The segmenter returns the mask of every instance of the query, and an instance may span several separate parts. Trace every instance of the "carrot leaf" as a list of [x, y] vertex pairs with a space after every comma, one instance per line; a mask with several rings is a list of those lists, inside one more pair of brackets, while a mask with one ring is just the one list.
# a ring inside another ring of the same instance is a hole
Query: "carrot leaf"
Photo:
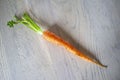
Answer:
[[36, 21], [33, 21], [31, 17], [30, 17], [28, 13], [24, 13], [22, 16], [22, 17], [13, 16], [16, 18], [13, 20], [11, 20], [7, 22], [7, 25], [10, 27], [15, 27], [13, 26], [19, 23], [23, 24], [24, 25], [34, 31], [39, 33], [43, 33], [43, 31], [40, 26], [37, 26], [39, 25], [34, 22]]

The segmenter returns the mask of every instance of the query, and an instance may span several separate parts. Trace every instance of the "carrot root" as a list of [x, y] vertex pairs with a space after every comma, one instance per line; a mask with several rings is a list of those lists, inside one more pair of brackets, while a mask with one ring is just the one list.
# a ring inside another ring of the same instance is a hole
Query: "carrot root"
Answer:
[[48, 41], [52, 42], [52, 43], [60, 45], [67, 49], [68, 51], [78, 56], [84, 60], [94, 63], [102, 67], [108, 67], [106, 66], [95, 60], [94, 60], [81, 52], [69, 43], [65, 41], [59, 37], [57, 36], [53, 33], [48, 31], [44, 31], [43, 33], [43, 37]]

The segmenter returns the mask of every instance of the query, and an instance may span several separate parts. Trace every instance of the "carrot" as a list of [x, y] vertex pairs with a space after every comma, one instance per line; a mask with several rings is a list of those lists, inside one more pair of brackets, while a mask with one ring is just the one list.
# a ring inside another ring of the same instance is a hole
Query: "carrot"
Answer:
[[48, 41], [53, 43], [56, 44], [63, 46], [65, 48], [70, 52], [76, 55], [85, 60], [96, 64], [102, 67], [106, 67], [107, 66], [103, 65], [99, 62], [97, 62], [97, 61], [92, 59], [78, 50], [73, 46], [69, 43], [65, 41], [53, 33], [48, 31], [44, 31], [43, 33], [43, 37]]
[[64, 40], [53, 33], [49, 31], [41, 29], [41, 27], [36, 24], [26, 12], [25, 14], [24, 12], [23, 17], [19, 18], [16, 16], [15, 15], [16, 20], [12, 20], [7, 23], [9, 25], [7, 26], [14, 27], [14, 23], [15, 24], [21, 23], [25, 25], [29, 28], [33, 30], [38, 33], [39, 33], [48, 41], [52, 43], [57, 44], [64, 47], [65, 48], [70, 52], [78, 56], [84, 60], [94, 63], [102, 67], [108, 67], [95, 60], [89, 57], [81, 52], [69, 43], [65, 41]]

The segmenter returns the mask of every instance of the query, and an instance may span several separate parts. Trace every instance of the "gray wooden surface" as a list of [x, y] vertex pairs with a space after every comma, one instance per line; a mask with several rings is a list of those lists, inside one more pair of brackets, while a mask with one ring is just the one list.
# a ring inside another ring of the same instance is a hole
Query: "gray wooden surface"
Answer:
[[[0, 0], [0, 80], [120, 80], [120, 0], [24, 0]], [[54, 32], [63, 38], [68, 41], [79, 49], [83, 50], [81, 46], [85, 49], [86, 52], [89, 52], [102, 62], [109, 67], [107, 69], [99, 67], [95, 65], [82, 60], [76, 56], [70, 53], [63, 48], [50, 43], [45, 40], [39, 35], [28, 29], [22, 25], [18, 25], [11, 29], [6, 26], [6, 22], [11, 19], [14, 14], [22, 13], [23, 11], [29, 9], [32, 11], [38, 21], [41, 20], [45, 21], [50, 30]]]

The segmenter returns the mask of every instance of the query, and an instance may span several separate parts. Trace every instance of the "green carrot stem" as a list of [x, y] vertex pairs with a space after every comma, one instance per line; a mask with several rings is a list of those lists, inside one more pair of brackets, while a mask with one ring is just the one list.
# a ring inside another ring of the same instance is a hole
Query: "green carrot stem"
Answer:
[[30, 14], [24, 13], [22, 17], [20, 18], [16, 16], [14, 16], [15, 18], [15, 20], [8, 21], [7, 25], [10, 27], [14, 27], [15, 24], [21, 23], [29, 28], [34, 31], [38, 33], [42, 34], [43, 32], [42, 28], [39, 26], [37, 25], [39, 24], [37, 24], [33, 21], [29, 15]]

